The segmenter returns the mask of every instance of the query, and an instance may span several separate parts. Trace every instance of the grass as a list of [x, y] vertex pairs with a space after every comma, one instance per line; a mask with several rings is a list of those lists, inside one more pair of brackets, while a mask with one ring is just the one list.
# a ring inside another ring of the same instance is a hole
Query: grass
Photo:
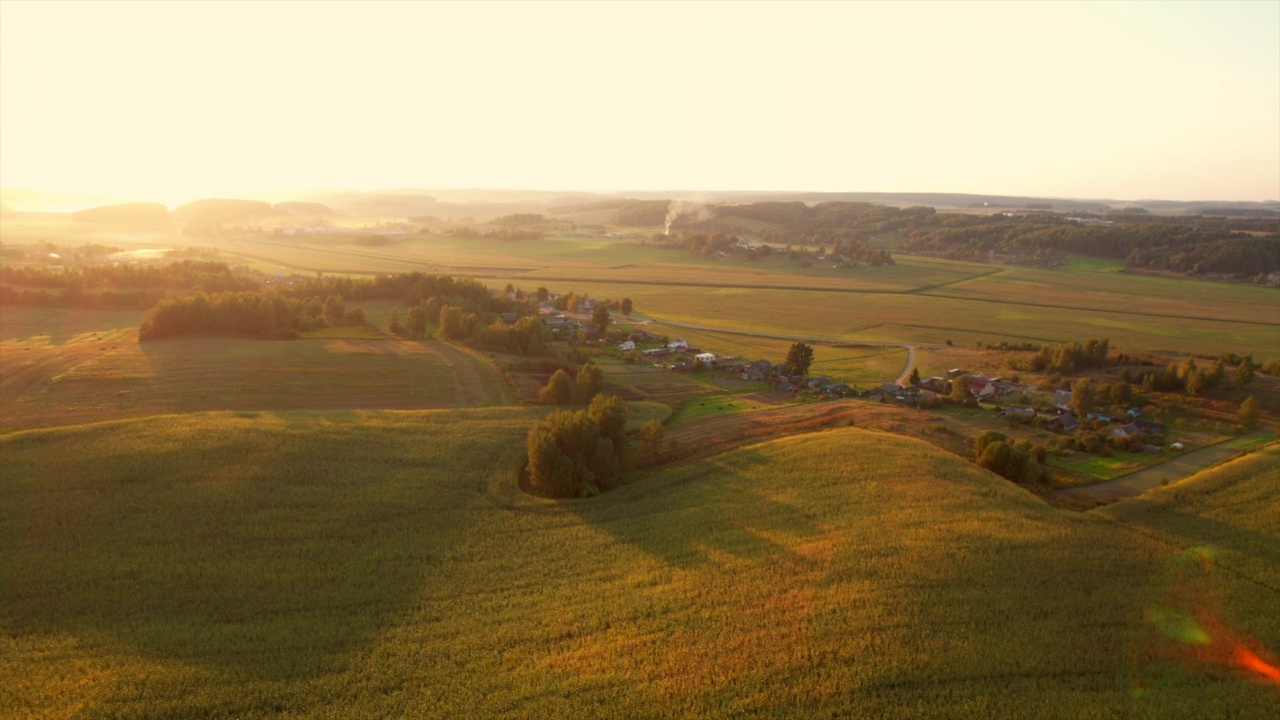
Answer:
[[509, 403], [507, 390], [488, 363], [472, 352], [434, 340], [414, 342], [391, 337], [371, 327], [326, 329], [293, 341], [208, 337], [179, 338], [139, 343], [136, 329], [141, 311], [24, 308], [6, 307], [0, 318], [0, 352], [6, 360], [0, 368], [0, 431], [166, 413], [214, 410], [255, 410], [464, 407]]
[[1139, 452], [1135, 453], [1116, 450], [1110, 458], [1081, 452], [1070, 456], [1052, 456], [1048, 459], [1050, 465], [1075, 472], [1089, 475], [1101, 480], [1111, 480], [1157, 463], [1164, 459], [1158, 455]]
[[1085, 516], [1053, 510], [1013, 485], [922, 443], [851, 428], [755, 445], [667, 471], [594, 500], [550, 503], [514, 490], [525, 430], [543, 410], [504, 408], [460, 411], [198, 414], [9, 434], [0, 439], [0, 711], [5, 718], [82, 717], [806, 717], [1104, 717], [1121, 709], [1130, 717], [1263, 716], [1277, 696], [1239, 669], [1206, 662], [1143, 619], [1146, 608], [1173, 605], [1167, 576], [1189, 542], [1230, 548], [1205, 584], [1225, 625], [1263, 647], [1280, 646], [1275, 590], [1246, 579], [1252, 568], [1276, 568], [1275, 458], [1240, 472], [1230, 502], [1174, 505], [1156, 520]]

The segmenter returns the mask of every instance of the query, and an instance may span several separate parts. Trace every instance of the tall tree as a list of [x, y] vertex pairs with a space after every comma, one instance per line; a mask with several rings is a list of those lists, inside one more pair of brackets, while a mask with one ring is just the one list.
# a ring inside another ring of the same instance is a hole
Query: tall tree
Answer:
[[633, 313], [633, 301], [629, 298], [622, 298], [620, 305], [620, 310], [624, 315], [629, 316]]
[[568, 405], [573, 401], [574, 391], [574, 385], [572, 381], [563, 369], [558, 369], [550, 378], [547, 384], [541, 391], [538, 400], [544, 404], [557, 405]]
[[971, 397], [970, 383], [970, 376], [966, 374], [958, 377], [954, 378], [948, 399], [956, 403], [963, 403]]
[[1241, 403], [1239, 410], [1238, 419], [1241, 425], [1247, 429], [1251, 430], [1257, 427], [1259, 420], [1259, 410], [1257, 400], [1251, 395]]
[[610, 314], [607, 307], [600, 303], [593, 312], [593, 323], [600, 332], [605, 332], [611, 320]]
[[602, 372], [598, 366], [591, 362], [587, 362], [582, 367], [576, 377], [576, 401], [581, 404], [589, 404], [603, 389], [604, 385]]
[[806, 375], [812, 363], [814, 355], [813, 348], [802, 342], [796, 342], [790, 348], [785, 360], [785, 363], [793, 374], [800, 375]]
[[1233, 372], [1232, 376], [1235, 383], [1238, 387], [1246, 387], [1253, 381], [1255, 374], [1253, 366], [1252, 356], [1250, 355], [1242, 359]]
[[1071, 408], [1077, 417], [1084, 418], [1092, 411], [1096, 402], [1096, 390], [1092, 380], [1084, 377], [1073, 384], [1071, 392]]

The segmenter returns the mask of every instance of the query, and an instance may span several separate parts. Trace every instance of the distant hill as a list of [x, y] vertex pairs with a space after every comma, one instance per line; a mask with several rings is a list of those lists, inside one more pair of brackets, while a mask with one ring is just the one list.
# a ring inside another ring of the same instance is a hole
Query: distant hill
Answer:
[[213, 224], [241, 222], [272, 215], [272, 207], [269, 203], [252, 200], [230, 199], [204, 199], [185, 204], [174, 210], [173, 215], [180, 221], [190, 224]]
[[331, 208], [323, 204], [311, 202], [282, 202], [272, 206], [272, 214], [279, 216], [314, 216], [329, 217], [335, 214]]
[[160, 203], [138, 202], [101, 206], [79, 211], [71, 214], [72, 221], [77, 223], [121, 225], [135, 226], [140, 225], [156, 225], [169, 223], [171, 219], [168, 209]]

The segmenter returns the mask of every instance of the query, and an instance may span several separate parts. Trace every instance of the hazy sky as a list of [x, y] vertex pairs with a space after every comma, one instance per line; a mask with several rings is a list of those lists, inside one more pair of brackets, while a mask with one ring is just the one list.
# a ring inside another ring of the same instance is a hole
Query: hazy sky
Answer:
[[1263, 200], [1280, 198], [1280, 1], [1179, 3], [746, 3], [320, 3], [0, 2], [0, 186], [108, 193], [173, 203], [199, 196], [313, 188], [474, 187], [605, 190], [674, 189], [972, 192], [1070, 197]]

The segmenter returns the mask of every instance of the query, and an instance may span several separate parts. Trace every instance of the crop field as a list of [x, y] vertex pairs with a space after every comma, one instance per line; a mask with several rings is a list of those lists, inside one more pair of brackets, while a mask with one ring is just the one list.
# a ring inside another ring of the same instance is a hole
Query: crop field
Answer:
[[366, 328], [333, 328], [303, 340], [284, 341], [205, 337], [179, 338], [140, 343], [136, 340], [141, 311], [118, 311], [6, 307], [0, 318], [0, 426], [4, 430], [199, 410], [249, 410], [466, 407], [506, 403], [507, 391], [488, 364], [468, 352], [438, 341], [409, 342]]
[[917, 441], [849, 428], [767, 442], [670, 469], [593, 500], [552, 502], [524, 496], [514, 486], [526, 431], [541, 409], [496, 409], [192, 414], [7, 434], [0, 441], [0, 713], [5, 718], [100, 717], [726, 717], [1109, 717], [1118, 713], [1137, 718], [1267, 717], [1279, 692], [1258, 670], [1276, 662], [1280, 514], [1274, 454], [1221, 469], [1191, 496], [1176, 484], [1153, 502], [1082, 515], [1055, 510], [1001, 479]]

